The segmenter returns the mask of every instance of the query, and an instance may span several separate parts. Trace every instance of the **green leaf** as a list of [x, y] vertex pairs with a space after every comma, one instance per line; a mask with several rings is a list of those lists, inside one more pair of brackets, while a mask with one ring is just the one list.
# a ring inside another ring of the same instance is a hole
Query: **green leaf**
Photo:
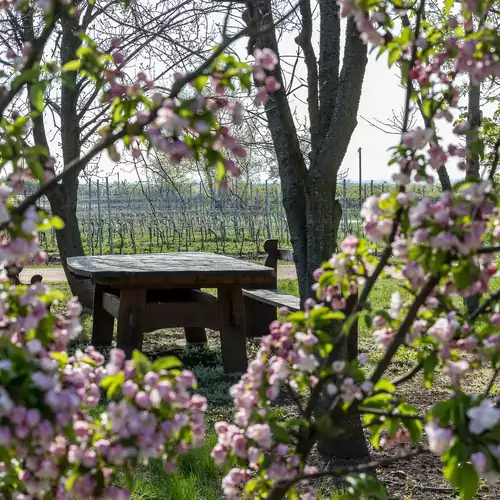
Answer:
[[79, 59], [75, 60], [70, 61], [64, 65], [61, 69], [64, 72], [76, 71], [80, 69], [82, 65], [82, 61]]
[[411, 439], [414, 444], [421, 442], [422, 438], [422, 424], [420, 420], [416, 419], [402, 419], [403, 426], [407, 429], [410, 435]]
[[183, 366], [182, 362], [175, 356], [167, 356], [156, 360], [152, 366], [152, 370], [156, 372], [162, 370], [169, 370], [175, 368], [182, 368]]
[[434, 352], [428, 356], [423, 360], [424, 376], [424, 381], [426, 388], [430, 388], [434, 379], [434, 370], [438, 363], [438, 359], [437, 354]]
[[71, 491], [73, 487], [74, 483], [79, 476], [80, 478], [80, 474], [75, 472], [66, 480], [65, 484], [65, 488], [67, 491]]
[[47, 85], [47, 81], [43, 80], [30, 86], [30, 100], [32, 104], [38, 111], [42, 112], [45, 106], [44, 103], [44, 95]]
[[381, 379], [375, 386], [374, 388], [375, 392], [379, 391], [392, 393], [395, 391], [395, 387], [389, 380], [385, 379]]
[[401, 49], [398, 47], [397, 47], [390, 50], [389, 55], [388, 62], [390, 68], [394, 63], [398, 61], [401, 55]]
[[457, 480], [458, 478], [458, 485], [460, 496], [462, 500], [472, 500], [476, 494], [479, 484], [479, 478], [476, 472], [471, 464], [466, 464], [458, 469]]
[[57, 230], [60, 230], [64, 228], [64, 223], [61, 218], [57, 216], [53, 216], [50, 220], [52, 227]]
[[150, 368], [150, 363], [148, 358], [141, 352], [137, 350], [134, 350], [132, 356], [132, 361], [134, 365], [137, 370], [144, 373], [148, 371]]
[[63, 352], [53, 352], [52, 354], [51, 352], [51, 357], [56, 360], [62, 365], [65, 365], [68, 359], [68, 357], [67, 353]]
[[274, 437], [277, 442], [284, 443], [290, 443], [292, 438], [291, 434], [286, 430], [279, 425], [274, 423], [273, 422], [270, 426]]
[[429, 99], [425, 99], [422, 104], [422, 108], [423, 114], [427, 117], [431, 117], [432, 113], [432, 103], [433, 101]]
[[445, 12], [448, 13], [450, 12], [450, 10], [454, 3], [454, 0], [445, 0]]
[[371, 425], [369, 429], [371, 434], [370, 438], [370, 442], [374, 448], [378, 450], [379, 448], [380, 436], [381, 432], [384, 428], [384, 424], [383, 423], [379, 423], [377, 424]]

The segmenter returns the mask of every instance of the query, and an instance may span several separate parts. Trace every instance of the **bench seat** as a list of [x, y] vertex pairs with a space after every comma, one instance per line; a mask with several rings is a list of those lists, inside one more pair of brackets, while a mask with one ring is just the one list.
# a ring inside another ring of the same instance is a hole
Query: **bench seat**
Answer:
[[277, 290], [263, 289], [257, 289], [253, 290], [243, 290], [244, 297], [269, 305], [276, 307], [287, 307], [292, 312], [300, 311], [300, 301], [299, 297], [293, 296]]

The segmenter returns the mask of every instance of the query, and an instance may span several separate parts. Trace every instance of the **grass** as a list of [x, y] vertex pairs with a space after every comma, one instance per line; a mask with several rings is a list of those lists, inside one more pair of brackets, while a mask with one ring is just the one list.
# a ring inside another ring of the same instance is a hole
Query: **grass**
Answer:
[[[234, 408], [228, 390], [239, 378], [239, 374], [228, 374], [223, 372], [220, 354], [220, 342], [218, 333], [208, 331], [208, 343], [204, 346], [199, 347], [186, 346], [182, 329], [160, 330], [145, 337], [144, 352], [151, 357], [173, 354], [177, 355], [187, 367], [196, 373], [199, 384], [199, 392], [207, 397], [209, 404], [207, 415], [207, 443], [201, 448], [191, 452], [180, 458], [178, 469], [179, 473], [173, 476], [168, 476], [163, 472], [160, 461], [153, 461], [147, 466], [141, 468], [136, 477], [136, 487], [133, 499], [186, 500], [222, 500], [221, 481], [224, 473], [214, 465], [210, 457], [210, 452], [215, 440], [213, 425], [217, 420], [231, 420]], [[439, 398], [446, 397], [445, 382], [429, 390], [424, 389], [420, 380], [417, 379], [403, 387], [405, 397], [418, 408], [425, 409]], [[374, 309], [387, 307], [392, 293], [399, 288], [397, 279], [391, 278], [383, 278], [377, 283], [371, 296], [371, 304]], [[409, 349], [401, 349], [396, 355], [390, 368], [390, 377], [407, 372], [414, 364], [416, 353]], [[378, 361], [383, 353], [375, 343], [367, 328], [362, 323], [360, 327], [359, 346], [360, 352], [366, 352], [370, 354], [372, 365]], [[92, 325], [92, 318], [89, 312], [85, 311], [82, 316], [83, 331], [79, 340], [73, 345], [72, 349], [83, 347], [89, 342]], [[468, 382], [466, 388], [477, 393], [481, 391], [485, 381], [491, 376], [488, 370], [475, 374], [474, 380]], [[290, 294], [298, 295], [297, 281], [293, 279], [284, 279], [279, 281], [279, 289]], [[285, 401], [280, 408], [281, 418], [294, 418], [296, 411], [293, 405]], [[325, 490], [317, 497], [322, 500], [340, 498], [337, 490], [332, 491], [332, 487], [325, 486]], [[425, 498], [420, 496], [407, 496], [410, 489], [410, 495], [414, 494], [410, 487], [412, 481], [408, 481], [403, 491], [397, 491], [395, 498]], [[70, 298], [70, 292], [66, 283], [57, 283], [50, 286], [63, 292], [66, 300]], [[248, 344], [248, 355], [250, 359], [254, 356], [259, 344], [259, 340], [250, 340]], [[53, 308], [54, 312], [64, 312], [64, 303], [54, 303]], [[436, 462], [434, 481], [443, 482]], [[418, 467], [412, 473], [417, 484], [421, 484]], [[500, 282], [495, 282], [494, 287], [499, 286]]]
[[[220, 354], [220, 344], [216, 332], [208, 332], [209, 341], [206, 346], [197, 347], [185, 346], [183, 329], [175, 329], [146, 335], [144, 350], [151, 358], [167, 354], [175, 354], [180, 357], [185, 365], [196, 373], [199, 385], [199, 392], [208, 398], [209, 406], [206, 417], [208, 430], [205, 445], [199, 449], [192, 451], [179, 458], [178, 475], [165, 475], [160, 461], [155, 460], [140, 469], [136, 477], [135, 490], [132, 499], [141, 500], [224, 500], [220, 484], [225, 472], [216, 467], [210, 457], [211, 450], [216, 441], [213, 424], [218, 421], [231, 419], [233, 412], [232, 399], [229, 394], [229, 389], [239, 378], [240, 374], [228, 374], [223, 372]], [[83, 331], [79, 339], [71, 347], [71, 351], [89, 344], [92, 327], [92, 317], [90, 311], [84, 311], [81, 318]], [[62, 302], [52, 304], [53, 312], [63, 313], [65, 309], [65, 302], [72, 297], [67, 283], [50, 283], [51, 288], [61, 291], [66, 299]], [[279, 289], [289, 294], [298, 295], [297, 279], [284, 279], [279, 281]], [[252, 357], [258, 347], [259, 340], [248, 341], [248, 356]], [[293, 417], [293, 408], [285, 405], [282, 409], [283, 418]], [[326, 491], [319, 495], [319, 499], [327, 499], [337, 498], [333, 492]], [[205, 290], [215, 294], [216, 290]]]

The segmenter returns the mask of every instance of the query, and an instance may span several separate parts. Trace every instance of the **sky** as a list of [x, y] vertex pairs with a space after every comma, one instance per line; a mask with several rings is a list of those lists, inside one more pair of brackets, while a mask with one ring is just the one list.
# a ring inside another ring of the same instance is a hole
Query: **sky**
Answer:
[[[358, 125], [352, 137], [342, 166], [342, 170], [348, 169], [348, 179], [352, 181], [359, 181], [358, 148], [361, 148], [362, 160], [362, 181], [390, 181], [395, 168], [386, 166], [390, 155], [389, 148], [398, 142], [398, 135], [385, 133], [367, 122], [375, 119], [383, 123], [388, 121], [394, 113], [399, 116], [404, 100], [404, 90], [400, 85], [397, 67], [388, 68], [385, 54], [376, 62], [374, 54], [370, 54], [365, 75], [358, 117]], [[294, 55], [297, 47], [294, 41], [297, 31], [283, 35], [280, 45], [281, 54], [284, 58]], [[307, 114], [306, 104], [296, 99], [291, 102], [292, 109], [296, 109], [297, 114], [303, 116]], [[116, 171], [111, 164], [105, 152], [100, 164], [104, 174]], [[125, 168], [120, 175], [120, 179], [137, 180], [137, 175], [133, 168]], [[242, 58], [246, 57], [245, 45], [248, 40], [244, 39], [235, 48]], [[456, 179], [463, 175], [452, 165], [448, 168], [451, 179]], [[445, 143], [449, 143], [452, 137], [451, 130], [445, 130], [442, 134]], [[297, 75], [305, 79], [306, 73], [304, 65], [299, 65]], [[317, 25], [313, 35], [313, 42], [317, 47], [319, 38]], [[306, 97], [304, 89], [300, 96], [304, 102]]]

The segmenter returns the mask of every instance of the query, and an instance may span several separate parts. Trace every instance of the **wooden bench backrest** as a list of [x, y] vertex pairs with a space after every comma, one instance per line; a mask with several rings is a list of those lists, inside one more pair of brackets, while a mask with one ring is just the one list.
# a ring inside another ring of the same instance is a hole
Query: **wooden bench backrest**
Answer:
[[278, 240], [274, 239], [267, 239], [264, 244], [264, 250], [266, 251], [267, 255], [265, 262], [265, 265], [274, 269], [277, 270], [278, 261], [294, 262], [293, 257], [293, 249], [278, 249]]

